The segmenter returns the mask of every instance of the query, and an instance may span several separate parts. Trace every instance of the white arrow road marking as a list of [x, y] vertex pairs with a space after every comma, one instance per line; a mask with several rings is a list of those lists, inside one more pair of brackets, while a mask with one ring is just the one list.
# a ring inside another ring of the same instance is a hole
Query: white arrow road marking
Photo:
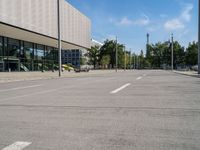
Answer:
[[142, 78], [143, 77], [139, 77], [135, 80], [141, 80]]
[[11, 145], [2, 149], [3, 150], [21, 150], [30, 145], [32, 143], [28, 142], [16, 142]]
[[132, 84], [128, 83], [115, 90], [110, 92], [110, 94], [115, 94], [122, 90], [131, 85]]
[[5, 92], [12, 91], [25, 89], [39, 87], [43, 85], [33, 85], [31, 86], [21, 87], [13, 88], [2, 90], [0, 90], [0, 92]]

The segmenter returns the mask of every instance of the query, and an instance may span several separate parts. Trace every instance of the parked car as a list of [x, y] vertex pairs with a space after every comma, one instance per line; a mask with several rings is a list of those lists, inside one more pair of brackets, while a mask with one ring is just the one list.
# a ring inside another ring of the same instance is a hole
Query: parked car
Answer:
[[63, 72], [65, 70], [69, 71], [69, 72], [74, 70], [74, 68], [66, 64], [63, 64], [62, 67]]
[[198, 65], [194, 65], [196, 66], [192, 66], [191, 69], [195, 71], [198, 71]]
[[76, 72], [89, 72], [90, 70], [90, 69], [87, 65], [83, 65], [83, 66], [78, 67], [73, 70]]

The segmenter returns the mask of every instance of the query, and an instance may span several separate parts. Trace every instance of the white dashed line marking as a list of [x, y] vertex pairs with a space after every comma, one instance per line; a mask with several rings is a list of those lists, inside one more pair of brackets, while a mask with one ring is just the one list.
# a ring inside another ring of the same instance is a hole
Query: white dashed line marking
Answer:
[[13, 144], [8, 146], [8, 147], [3, 148], [2, 150], [21, 150], [30, 145], [32, 143], [28, 142], [17, 142], [13, 143]]
[[143, 77], [139, 77], [135, 80], [141, 80], [142, 78]]
[[122, 90], [131, 85], [132, 84], [128, 83], [115, 90], [110, 92], [110, 94], [115, 94]]

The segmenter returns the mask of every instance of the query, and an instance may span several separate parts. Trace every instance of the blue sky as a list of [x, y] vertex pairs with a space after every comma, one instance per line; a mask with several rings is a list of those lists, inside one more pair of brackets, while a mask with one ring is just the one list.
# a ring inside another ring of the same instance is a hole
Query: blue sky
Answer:
[[187, 46], [189, 42], [193, 41], [197, 41], [197, 35], [198, 9], [197, 5], [199, 0], [66, 0], [71, 4], [91, 19], [92, 27], [92, 38], [101, 42], [102, 42], [106, 39], [114, 39], [116, 35], [119, 39], [119, 42], [126, 45], [127, 49], [131, 49], [133, 53], [134, 52], [138, 53], [142, 48], [145, 52], [146, 34], [149, 33], [150, 35], [150, 42], [153, 43], [160, 41], [162, 42], [168, 40], [173, 32], [175, 40], [179, 41], [182, 45]]

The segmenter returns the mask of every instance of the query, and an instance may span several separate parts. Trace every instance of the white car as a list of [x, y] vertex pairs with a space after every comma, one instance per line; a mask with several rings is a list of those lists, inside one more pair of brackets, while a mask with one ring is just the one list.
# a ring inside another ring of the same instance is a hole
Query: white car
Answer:
[[198, 71], [198, 65], [194, 65], [196, 66], [192, 66], [191, 69], [195, 71]]

